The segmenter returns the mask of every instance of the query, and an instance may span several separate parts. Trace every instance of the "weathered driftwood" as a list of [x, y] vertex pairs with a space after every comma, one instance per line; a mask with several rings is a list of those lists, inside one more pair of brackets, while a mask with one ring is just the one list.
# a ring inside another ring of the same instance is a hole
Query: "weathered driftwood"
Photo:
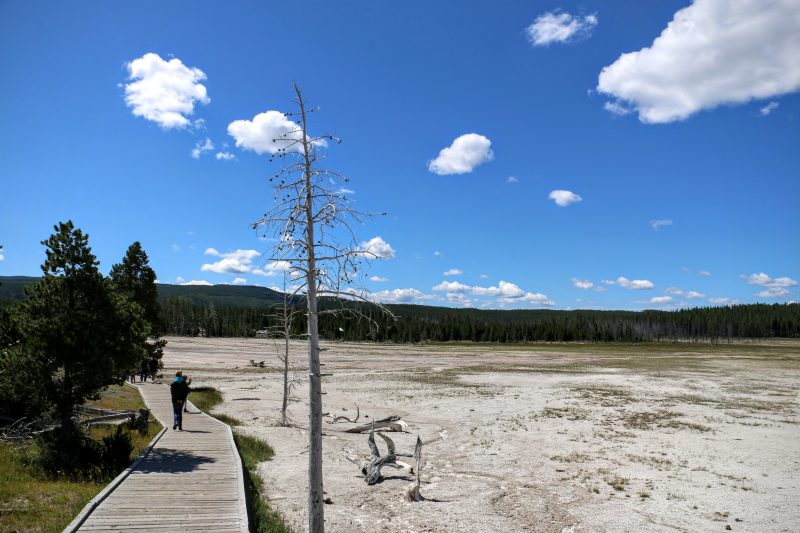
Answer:
[[421, 460], [422, 448], [423, 444], [419, 436], [417, 438], [414, 455], [416, 462], [415, 477], [415, 481], [407, 490], [405, 497], [407, 502], [417, 502], [424, 501], [425, 498], [420, 494], [420, 482]]
[[[381, 472], [382, 467], [388, 467], [400, 469], [408, 467], [405, 463], [398, 462], [397, 457], [400, 456], [411, 457], [413, 454], [398, 453], [392, 439], [381, 433], [377, 433], [387, 445], [387, 451], [386, 455], [381, 455], [375, 441], [375, 428], [373, 427], [370, 432], [368, 443], [371, 454], [371, 459], [367, 462], [360, 462], [350, 457], [346, 457], [359, 467], [368, 485], [373, 485], [379, 482], [383, 479]], [[377, 426], [377, 422], [372, 422], [373, 426]], [[421, 444], [418, 443], [418, 448], [421, 449]]]
[[408, 428], [407, 424], [396, 415], [394, 415], [380, 420], [374, 420], [370, 423], [346, 430], [347, 433], [363, 433], [367, 431], [372, 431], [380, 429], [399, 432], [405, 432]]
[[356, 405], [357, 412], [354, 419], [351, 419], [343, 415], [334, 416], [333, 423], [335, 423], [341, 420], [346, 421], [352, 423], [357, 423], [360, 417], [360, 410], [357, 404]]
[[265, 366], [265, 361], [255, 362], [252, 358], [249, 362], [251, 367], [257, 367], [264, 368]]

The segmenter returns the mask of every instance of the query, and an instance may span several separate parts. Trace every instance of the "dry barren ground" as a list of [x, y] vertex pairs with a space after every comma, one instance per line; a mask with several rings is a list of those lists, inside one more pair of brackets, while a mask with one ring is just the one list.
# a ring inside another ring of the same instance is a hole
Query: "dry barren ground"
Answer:
[[[368, 457], [367, 436], [342, 433], [353, 424], [325, 422], [324, 487], [332, 503], [324, 507], [329, 531], [533, 531], [552, 532], [625, 531], [800, 531], [800, 342], [780, 341], [764, 344], [708, 345], [532, 345], [528, 346], [442, 345], [416, 346], [330, 343], [323, 355], [326, 371], [324, 411], [353, 417], [358, 404], [363, 422], [397, 413], [409, 424], [409, 433], [392, 434], [400, 452], [411, 452], [417, 436], [436, 441], [423, 448], [422, 493], [429, 501], [405, 504], [402, 496], [409, 482], [404, 471], [385, 469], [389, 479], [369, 488], [346, 456]], [[277, 427], [281, 385], [272, 343], [266, 340], [171, 338], [165, 356], [166, 367], [187, 369], [197, 384], [210, 384], [222, 390], [226, 402], [216, 409], [243, 421], [242, 431], [265, 439], [277, 450], [273, 460], [260, 465], [273, 507], [299, 532], [305, 529], [307, 442], [306, 386], [298, 386], [291, 407], [294, 423], [290, 428]], [[300, 376], [304, 375], [305, 347], [298, 344], [292, 353]], [[248, 360], [267, 361], [268, 369], [249, 368]]]

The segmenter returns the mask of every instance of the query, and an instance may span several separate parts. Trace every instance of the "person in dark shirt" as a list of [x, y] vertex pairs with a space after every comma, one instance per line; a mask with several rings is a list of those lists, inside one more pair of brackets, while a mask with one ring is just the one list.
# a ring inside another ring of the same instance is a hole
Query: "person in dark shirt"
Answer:
[[149, 362], [146, 358], [141, 361], [140, 368], [140, 382], [146, 382], [147, 378], [149, 374]]
[[152, 379], [152, 383], [155, 383], [156, 376], [158, 368], [158, 361], [155, 357], [151, 357], [149, 360], [149, 372]]
[[189, 392], [189, 385], [182, 375], [182, 371], [178, 370], [170, 386], [171, 397], [172, 401], [174, 419], [173, 430], [177, 429], [182, 431], [182, 414], [184, 405]]

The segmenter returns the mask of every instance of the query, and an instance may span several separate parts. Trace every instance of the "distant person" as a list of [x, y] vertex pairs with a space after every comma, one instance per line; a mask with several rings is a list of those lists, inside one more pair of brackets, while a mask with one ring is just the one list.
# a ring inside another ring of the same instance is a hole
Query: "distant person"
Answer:
[[158, 368], [158, 361], [155, 357], [151, 357], [149, 361], [149, 372], [152, 379], [152, 383], [155, 383], [156, 376]]
[[134, 383], [136, 382], [136, 369], [131, 369], [130, 373], [129, 374], [129, 382], [133, 384]]
[[180, 370], [178, 370], [170, 385], [170, 389], [173, 408], [173, 413], [174, 419], [173, 430], [177, 429], [182, 431], [182, 413], [189, 391], [189, 387]]
[[149, 363], [147, 359], [143, 359], [140, 364], [140, 382], [144, 382], [146, 381], [149, 374]]

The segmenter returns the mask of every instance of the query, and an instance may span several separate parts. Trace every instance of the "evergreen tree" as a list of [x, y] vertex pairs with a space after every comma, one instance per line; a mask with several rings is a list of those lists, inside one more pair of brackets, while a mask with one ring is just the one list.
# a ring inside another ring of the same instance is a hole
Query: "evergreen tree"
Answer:
[[143, 311], [143, 318], [147, 321], [150, 331], [150, 340], [146, 340], [143, 345], [148, 358], [155, 357], [160, 360], [163, 355], [163, 350], [166, 345], [167, 341], [160, 338], [164, 333], [164, 328], [156, 283], [156, 275], [154, 271], [149, 265], [149, 258], [138, 241], [137, 241], [129, 246], [121, 263], [113, 265], [109, 276], [116, 289], [141, 307]]
[[72, 419], [75, 407], [94, 397], [106, 386], [124, 381], [132, 368], [143, 358], [143, 343], [148, 333], [148, 324], [142, 317], [142, 308], [124, 295], [115, 292], [111, 283], [102, 276], [98, 269], [98, 263], [88, 244], [88, 236], [69, 221], [53, 226], [56, 232], [44, 242], [47, 257], [42, 266], [43, 277], [26, 290], [28, 299], [21, 304], [21, 313], [24, 317], [21, 346], [10, 366], [25, 383], [31, 393], [30, 404], [43, 406], [60, 426], [62, 434], [78, 433]]

